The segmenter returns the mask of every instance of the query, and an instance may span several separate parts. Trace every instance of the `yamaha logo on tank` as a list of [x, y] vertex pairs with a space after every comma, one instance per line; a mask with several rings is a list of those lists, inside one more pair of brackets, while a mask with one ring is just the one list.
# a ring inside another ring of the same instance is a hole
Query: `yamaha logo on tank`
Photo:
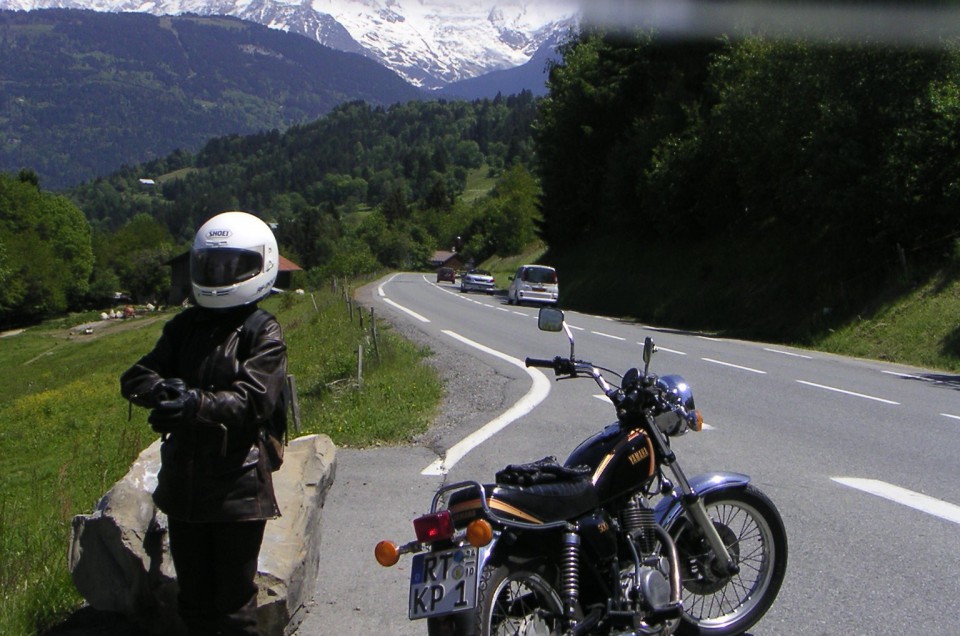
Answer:
[[217, 238], [229, 238], [233, 233], [228, 229], [212, 229], [207, 232], [206, 236], [208, 239]]

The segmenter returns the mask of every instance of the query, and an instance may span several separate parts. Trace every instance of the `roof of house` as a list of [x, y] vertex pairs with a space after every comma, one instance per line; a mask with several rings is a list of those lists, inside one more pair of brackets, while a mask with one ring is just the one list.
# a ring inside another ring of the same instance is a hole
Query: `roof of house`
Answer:
[[281, 255], [279, 257], [279, 271], [304, 271], [300, 266]]
[[440, 250], [440, 251], [435, 251], [430, 260], [431, 263], [439, 265], [443, 265], [455, 259], [459, 259], [459, 255], [457, 252]]

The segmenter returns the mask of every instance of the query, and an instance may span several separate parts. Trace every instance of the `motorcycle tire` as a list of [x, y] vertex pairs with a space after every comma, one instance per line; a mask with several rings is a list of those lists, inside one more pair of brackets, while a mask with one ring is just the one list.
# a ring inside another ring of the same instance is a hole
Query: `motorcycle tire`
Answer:
[[514, 564], [497, 566], [488, 563], [481, 572], [476, 610], [428, 620], [428, 636], [514, 636], [559, 636], [561, 632], [561, 617], [563, 613], [563, 603], [555, 588], [535, 566]]
[[731, 636], [743, 633], [764, 616], [776, 598], [785, 576], [788, 550], [786, 532], [780, 515], [772, 501], [757, 488], [747, 484], [746, 488], [719, 491], [707, 494], [704, 498], [706, 510], [734, 560], [740, 567], [739, 573], [732, 576], [718, 576], [709, 566], [713, 553], [706, 541], [688, 521], [682, 519], [670, 529], [679, 553], [684, 614], [676, 632], [680, 636]]

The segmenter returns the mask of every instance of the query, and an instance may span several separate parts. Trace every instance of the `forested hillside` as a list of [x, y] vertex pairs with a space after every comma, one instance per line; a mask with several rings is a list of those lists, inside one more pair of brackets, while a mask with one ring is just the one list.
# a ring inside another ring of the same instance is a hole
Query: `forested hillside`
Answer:
[[[566, 272], [565, 299], [587, 309], [635, 316], [676, 326], [719, 329], [771, 339], [803, 338], [855, 318], [879, 300], [889, 301], [936, 269], [960, 258], [960, 59], [956, 46], [926, 49], [880, 47], [869, 43], [809, 43], [751, 38], [682, 43], [588, 33], [565, 49], [563, 62], [552, 71], [549, 95], [540, 111], [537, 145], [542, 189], [543, 230], [553, 262]], [[589, 278], [576, 279], [588, 257], [594, 259]]]
[[[535, 239], [536, 203], [539, 192], [528, 167], [535, 161], [531, 130], [538, 103], [529, 92], [507, 98], [469, 102], [415, 102], [384, 108], [357, 102], [339, 106], [323, 119], [287, 130], [212, 139], [196, 155], [181, 152], [80, 185], [69, 193], [92, 225], [98, 265], [93, 275], [99, 289], [112, 284], [141, 298], [155, 297], [163, 286], [164, 262], [178, 246], [183, 250], [201, 222], [228, 208], [252, 211], [275, 225], [282, 252], [318, 277], [330, 274], [362, 274], [381, 268], [422, 268], [435, 249], [449, 249], [458, 243], [462, 253], [478, 262], [494, 253], [514, 253]], [[466, 200], [462, 195], [470, 179], [482, 179], [493, 195]], [[160, 271], [160, 280], [145, 280], [143, 272]], [[150, 179], [155, 185], [142, 185], [141, 179]]]
[[423, 94], [390, 71], [363, 56], [331, 50], [307, 38], [231, 18], [190, 16], [158, 17], [140, 13], [120, 14], [72, 10], [44, 10], [27, 12], [0, 11], [0, 171], [15, 172], [25, 167], [37, 173], [44, 188], [62, 189], [130, 165], [169, 155], [176, 148], [193, 153], [211, 138], [231, 134], [248, 134], [313, 121], [344, 101], [357, 100], [386, 105], [421, 98]]

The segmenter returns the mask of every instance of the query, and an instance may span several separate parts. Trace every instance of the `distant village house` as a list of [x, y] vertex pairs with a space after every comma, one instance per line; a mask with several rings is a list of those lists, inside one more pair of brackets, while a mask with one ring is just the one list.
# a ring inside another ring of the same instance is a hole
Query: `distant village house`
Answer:
[[432, 256], [429, 263], [435, 270], [441, 267], [449, 267], [458, 270], [463, 270], [464, 264], [459, 253], [452, 251], [436, 251]]

